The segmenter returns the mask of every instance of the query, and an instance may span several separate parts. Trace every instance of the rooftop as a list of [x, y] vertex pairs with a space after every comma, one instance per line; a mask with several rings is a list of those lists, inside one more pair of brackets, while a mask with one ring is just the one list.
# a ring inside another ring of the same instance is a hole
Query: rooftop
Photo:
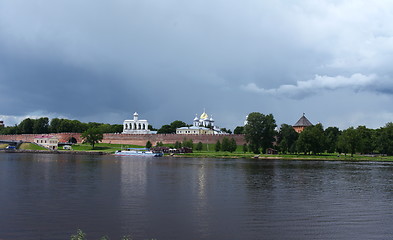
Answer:
[[306, 118], [304, 112], [303, 115], [293, 126], [296, 127], [306, 127], [314, 125]]

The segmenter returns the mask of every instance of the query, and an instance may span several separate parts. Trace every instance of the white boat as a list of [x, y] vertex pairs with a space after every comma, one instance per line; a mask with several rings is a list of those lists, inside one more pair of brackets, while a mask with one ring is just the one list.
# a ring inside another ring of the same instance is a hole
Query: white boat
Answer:
[[141, 148], [126, 148], [128, 149], [119, 150], [115, 152], [115, 155], [124, 156], [146, 156], [159, 157], [163, 156], [163, 153], [161, 152], [154, 152], [147, 149]]

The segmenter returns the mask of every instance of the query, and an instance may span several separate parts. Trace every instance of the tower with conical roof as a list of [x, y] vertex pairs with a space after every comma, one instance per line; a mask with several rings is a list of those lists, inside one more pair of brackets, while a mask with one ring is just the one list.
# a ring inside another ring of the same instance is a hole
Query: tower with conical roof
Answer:
[[293, 125], [293, 129], [298, 133], [301, 133], [305, 128], [314, 125], [305, 117], [305, 113], [303, 113], [303, 116]]

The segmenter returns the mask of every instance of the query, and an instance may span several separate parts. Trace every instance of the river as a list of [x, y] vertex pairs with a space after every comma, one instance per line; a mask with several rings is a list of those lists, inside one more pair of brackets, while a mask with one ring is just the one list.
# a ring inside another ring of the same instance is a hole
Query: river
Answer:
[[106, 235], [115, 240], [129, 234], [133, 240], [154, 239], [160, 240], [207, 239], [224, 240], [237, 239], [391, 239], [393, 235], [393, 163], [264, 160], [226, 159], [160, 158], [138, 158], [114, 156], [27, 154], [3, 153], [0, 157], [0, 240], [28, 239], [68, 239], [81, 228], [90, 240]]

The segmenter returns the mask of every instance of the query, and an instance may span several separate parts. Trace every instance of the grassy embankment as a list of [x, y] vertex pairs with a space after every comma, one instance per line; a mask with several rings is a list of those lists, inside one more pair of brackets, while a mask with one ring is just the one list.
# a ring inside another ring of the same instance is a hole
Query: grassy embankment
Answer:
[[[72, 145], [72, 151], [91, 151], [100, 152], [113, 153], [117, 150], [119, 150], [123, 148], [143, 148], [143, 146], [131, 145], [111, 144], [103, 143], [99, 143], [95, 145], [94, 149], [90, 146], [92, 145], [84, 144], [78, 144]], [[35, 144], [29, 143], [22, 143], [18, 149], [25, 150], [44, 150], [51, 151], [43, 147], [41, 147]], [[0, 144], [0, 148], [5, 148], [9, 145], [7, 144], [2, 144], [1, 146]], [[60, 146], [58, 150], [61, 151], [69, 151], [67, 150], [63, 150], [63, 146]]]
[[[368, 156], [356, 154], [353, 158], [349, 154], [345, 155], [341, 154], [329, 154], [324, 154], [316, 155], [294, 154], [282, 154], [274, 155], [260, 154], [258, 158], [261, 159], [271, 159], [294, 160], [319, 160], [342, 161], [393, 161], [393, 156]], [[257, 155], [250, 152], [244, 153], [242, 150], [244, 146], [238, 146], [236, 151], [232, 153], [219, 151], [220, 152], [215, 152], [215, 144], [203, 144], [203, 147], [201, 151], [194, 150], [194, 153], [180, 154], [176, 154], [175, 156], [187, 157], [204, 158], [253, 158]], [[76, 144], [72, 146], [72, 151], [96, 151], [100, 152], [113, 153], [117, 150], [128, 148], [142, 148], [145, 146], [131, 145], [112, 144], [102, 143], [98, 143], [93, 150], [91, 145], [85, 144]], [[20, 149], [39, 150], [48, 150], [34, 144], [24, 143], [20, 147]], [[172, 147], [174, 146], [170, 144], [165, 144], [165, 146]], [[60, 146], [59, 151], [69, 151], [67, 150], [62, 150]]]
[[45, 148], [37, 145], [36, 144], [28, 143], [22, 143], [19, 147], [18, 149], [25, 150], [49, 150]]
[[228, 152], [215, 152], [215, 144], [203, 144], [203, 147], [201, 151], [194, 150], [193, 153], [179, 154], [178, 156], [188, 157], [205, 158], [253, 158], [258, 156], [258, 159], [271, 159], [294, 160], [318, 160], [341, 161], [393, 161], [393, 156], [375, 156], [355, 154], [352, 158], [350, 154], [339, 154], [335, 153], [331, 154], [327, 153], [315, 155], [303, 154], [279, 154], [275, 155], [261, 154], [258, 155], [250, 152], [244, 153], [243, 150], [243, 146], [239, 145], [236, 151], [232, 153]]
[[[143, 148], [143, 146], [134, 145], [114, 144], [103, 143], [99, 143], [95, 145], [94, 149], [90, 146], [92, 145], [84, 144], [78, 144], [72, 145], [72, 150], [75, 151], [96, 151], [100, 152], [113, 153], [118, 150], [120, 150], [126, 148]], [[59, 150], [62, 151], [69, 151], [67, 150], [63, 150], [62, 147], [59, 147]]]
[[6, 148], [8, 145], [9, 144], [0, 144], [0, 149]]
[[213, 152], [197, 151], [192, 152], [194, 153], [181, 154], [181, 156], [186, 157], [212, 158], [253, 158], [255, 157], [259, 159], [271, 159], [294, 160], [318, 160], [341, 161], [393, 161], [393, 156], [367, 156], [356, 154], [352, 157], [348, 154], [347, 155], [329, 154], [312, 155], [298, 154], [279, 154], [275, 155], [261, 154], [257, 155], [252, 153], [234, 152], [235, 153], [223, 152]]

